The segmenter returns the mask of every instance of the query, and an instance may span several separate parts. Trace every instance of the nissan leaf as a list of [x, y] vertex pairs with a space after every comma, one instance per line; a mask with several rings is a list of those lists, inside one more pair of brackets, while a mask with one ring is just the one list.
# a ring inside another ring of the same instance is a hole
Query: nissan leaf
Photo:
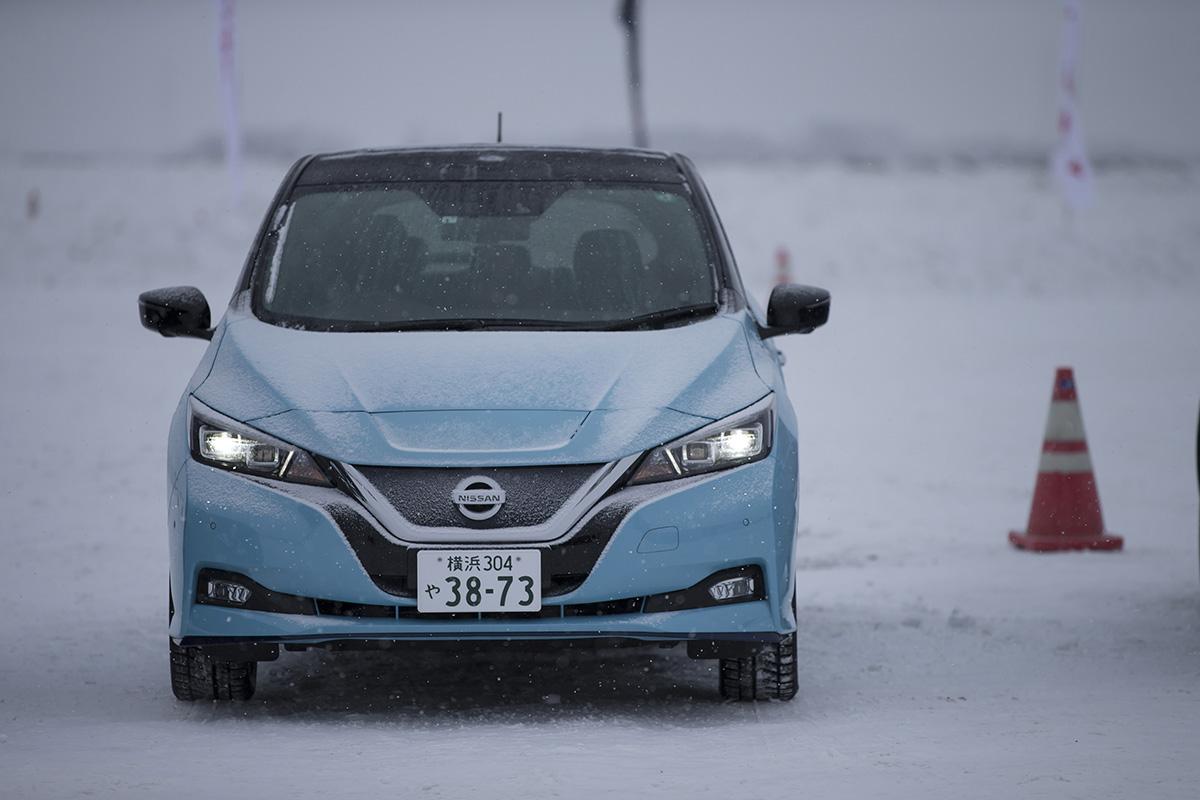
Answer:
[[305, 157], [291, 167], [265, 215], [228, 306], [214, 326], [205, 296], [190, 286], [147, 291], [138, 298], [141, 323], [164, 336], [205, 338], [209, 342], [171, 420], [168, 445], [169, 637], [171, 686], [179, 700], [248, 699], [255, 690], [258, 665], [286, 651], [402, 648], [437, 641], [465, 646], [480, 641], [682, 645], [690, 657], [719, 660], [719, 693], [734, 699], [791, 699], [798, 691], [794, 591], [799, 442], [773, 336], [810, 332], [828, 320], [829, 293], [802, 285], [776, 285], [764, 314], [747, 295], [708, 191], [688, 158], [659, 151], [490, 146], [360, 151]]

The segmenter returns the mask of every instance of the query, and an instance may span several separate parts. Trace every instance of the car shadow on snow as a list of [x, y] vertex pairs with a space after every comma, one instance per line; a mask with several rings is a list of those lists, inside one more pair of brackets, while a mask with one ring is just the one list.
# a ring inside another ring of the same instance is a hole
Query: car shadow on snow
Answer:
[[[455, 647], [400, 646], [384, 651], [283, 653], [277, 662], [260, 664], [257, 695], [247, 703], [197, 704], [191, 707], [205, 716], [271, 719], [364, 719], [432, 726], [452, 721], [504, 722], [518, 719], [522, 722], [554, 721], [600, 715], [656, 724], [721, 725], [733, 715], [749, 713], [750, 704], [723, 702], [718, 691], [718, 662], [689, 660], [683, 648], [567, 648], [539, 643], [457, 643]], [[769, 704], [780, 709], [799, 704]]]

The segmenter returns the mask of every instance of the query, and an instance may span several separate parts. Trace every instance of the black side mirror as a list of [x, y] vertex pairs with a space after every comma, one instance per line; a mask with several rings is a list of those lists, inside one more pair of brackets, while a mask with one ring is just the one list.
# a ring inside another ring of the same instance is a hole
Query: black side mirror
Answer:
[[139, 295], [139, 311], [141, 323], [147, 329], [156, 331], [166, 337], [192, 337], [210, 340], [213, 335], [209, 305], [202, 292], [195, 287], [181, 286], [150, 290]]
[[775, 287], [769, 299], [767, 314], [767, 326], [759, 329], [763, 339], [790, 333], [809, 333], [826, 323], [829, 317], [831, 297], [827, 290], [816, 287], [793, 284], [786, 284]]

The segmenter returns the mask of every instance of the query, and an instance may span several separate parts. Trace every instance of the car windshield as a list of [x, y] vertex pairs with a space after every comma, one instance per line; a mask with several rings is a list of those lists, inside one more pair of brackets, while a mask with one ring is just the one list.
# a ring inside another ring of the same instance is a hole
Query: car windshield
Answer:
[[665, 184], [624, 184], [512, 180], [415, 182], [347, 187], [307, 187], [278, 213], [261, 261], [256, 285], [259, 314], [272, 322], [322, 330], [344, 330], [505, 327], [612, 328], [667, 324], [715, 311], [717, 294], [712, 246], [685, 187]]

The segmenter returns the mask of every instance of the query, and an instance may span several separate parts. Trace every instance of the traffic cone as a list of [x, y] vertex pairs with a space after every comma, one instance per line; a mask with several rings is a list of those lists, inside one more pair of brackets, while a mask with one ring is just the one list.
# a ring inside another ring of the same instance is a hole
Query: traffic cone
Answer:
[[1067, 550], [1121, 550], [1124, 539], [1105, 531], [1072, 370], [1063, 366], [1057, 370], [1027, 532], [1009, 532], [1009, 541], [1018, 548], [1039, 552]]

